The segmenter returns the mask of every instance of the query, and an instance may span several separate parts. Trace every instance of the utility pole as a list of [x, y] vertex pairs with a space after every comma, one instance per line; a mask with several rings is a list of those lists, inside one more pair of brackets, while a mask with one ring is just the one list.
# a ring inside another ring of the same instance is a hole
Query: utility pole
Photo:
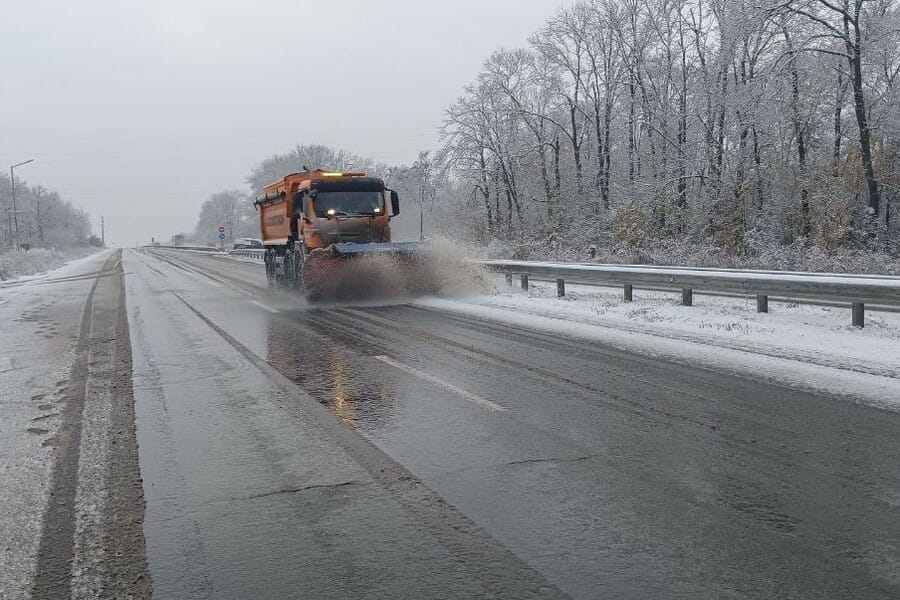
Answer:
[[103, 244], [104, 248], [106, 246], [105, 241], [105, 224], [103, 215], [101, 215], [101, 240]]
[[29, 159], [29, 160], [10, 166], [10, 176], [12, 191], [12, 218], [14, 225], [14, 248], [19, 249], [19, 231], [17, 213], [18, 215], [15, 192], [15, 187], [14, 168], [28, 164], [34, 161], [34, 159]]
[[18, 232], [17, 209], [15, 190], [14, 167], [10, 166], [10, 176], [12, 192], [12, 218], [15, 222], [14, 237], [10, 236], [11, 240], [13, 243], [13, 249], [18, 249]]

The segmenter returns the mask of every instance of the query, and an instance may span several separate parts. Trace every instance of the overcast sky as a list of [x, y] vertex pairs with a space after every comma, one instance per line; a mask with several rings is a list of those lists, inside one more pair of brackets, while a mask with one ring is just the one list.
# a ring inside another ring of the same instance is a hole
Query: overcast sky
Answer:
[[331, 0], [177, 1], [17, 0], [6, 5], [0, 24], [0, 160], [4, 166], [34, 157], [36, 161], [15, 171], [30, 184], [42, 183], [90, 212], [97, 231], [101, 213], [106, 217], [107, 237], [114, 244], [129, 245], [193, 228], [200, 204], [214, 191], [245, 187], [244, 176], [262, 159], [300, 143], [323, 143], [394, 164], [412, 162], [418, 150], [435, 148], [443, 112], [473, 78], [489, 53], [500, 46], [519, 47], [553, 13], [564, 0]]

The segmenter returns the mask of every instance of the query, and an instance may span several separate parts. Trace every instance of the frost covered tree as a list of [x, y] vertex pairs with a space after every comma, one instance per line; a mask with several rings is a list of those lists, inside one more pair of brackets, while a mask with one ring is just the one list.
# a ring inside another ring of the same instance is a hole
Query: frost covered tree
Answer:
[[316, 144], [299, 145], [289, 152], [282, 154], [276, 154], [264, 160], [255, 167], [247, 178], [247, 182], [254, 193], [259, 193], [265, 185], [283, 177], [288, 174], [303, 171], [304, 168], [330, 170], [361, 170], [373, 173], [379, 173], [387, 170], [385, 166], [377, 164], [373, 161], [350, 152]]
[[495, 51], [445, 115], [441, 156], [450, 175], [445, 185], [457, 188], [456, 202], [465, 206], [459, 233], [477, 238], [578, 247], [596, 245], [641, 247], [663, 244], [709, 245], [740, 255], [783, 246], [899, 251], [896, 209], [900, 107], [897, 84], [900, 73], [899, 18], [895, 0], [602, 0], [584, 0], [561, 10], [530, 38], [528, 47]]
[[229, 243], [236, 237], [248, 236], [253, 237], [258, 236], [258, 228], [249, 196], [245, 192], [238, 190], [230, 190], [216, 193], [202, 204], [198, 221], [195, 227], [193, 238], [200, 243], [215, 245], [218, 241], [218, 227], [226, 227], [226, 239]]
[[898, 20], [893, 0], [789, 0], [772, 10], [796, 16], [798, 35], [801, 39], [799, 49], [790, 48], [791, 52], [809, 51], [838, 57], [843, 65], [837, 68], [844, 70], [850, 85], [851, 103], [858, 131], [859, 159], [860, 167], [865, 179], [868, 210], [873, 218], [881, 216], [889, 223], [890, 215], [888, 210], [882, 211], [882, 193], [874, 159], [871, 105], [870, 95], [884, 85], [891, 87], [897, 74], [896, 56], [882, 56], [885, 80], [880, 82], [876, 79], [869, 81], [866, 72], [870, 67], [872, 59], [870, 47], [886, 44], [896, 45]]
[[15, 229], [16, 221], [18, 225], [18, 240], [20, 244], [35, 248], [39, 247], [61, 249], [87, 245], [91, 232], [90, 215], [61, 198], [59, 194], [40, 185], [30, 186], [23, 180], [16, 178], [16, 214], [17, 220], [13, 220], [12, 189], [9, 177], [0, 173], [0, 212], [3, 216], [1, 241], [3, 250], [14, 247], [16, 238]]

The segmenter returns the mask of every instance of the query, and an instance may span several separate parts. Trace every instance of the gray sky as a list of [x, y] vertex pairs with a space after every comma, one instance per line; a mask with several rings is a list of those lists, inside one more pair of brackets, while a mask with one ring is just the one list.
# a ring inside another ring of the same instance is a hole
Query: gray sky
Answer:
[[418, 150], [435, 148], [443, 112], [475, 76], [483, 61], [496, 47], [519, 47], [564, 0], [312, 0], [198, 1], [35, 0], [13, 2], [0, 19], [0, 70], [3, 80], [0, 108], [0, 167], [34, 157], [37, 161], [15, 172], [31, 184], [43, 183], [90, 212], [97, 231], [100, 213], [105, 215], [109, 240], [125, 246], [192, 228], [201, 202], [214, 191], [245, 187], [244, 178], [254, 164], [274, 153], [287, 151], [298, 143], [323, 143], [395, 164], [412, 162]]

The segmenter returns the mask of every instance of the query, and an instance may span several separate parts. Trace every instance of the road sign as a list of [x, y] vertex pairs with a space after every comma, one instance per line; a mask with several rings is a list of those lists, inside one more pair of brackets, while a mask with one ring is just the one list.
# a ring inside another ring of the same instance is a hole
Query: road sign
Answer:
[[218, 234], [218, 238], [221, 240], [223, 240], [227, 237], [226, 236], [224, 232], [222, 232]]
[[218, 232], [221, 234], [225, 234], [224, 233], [226, 230], [227, 229], [223, 226], [221, 226], [218, 228]]

